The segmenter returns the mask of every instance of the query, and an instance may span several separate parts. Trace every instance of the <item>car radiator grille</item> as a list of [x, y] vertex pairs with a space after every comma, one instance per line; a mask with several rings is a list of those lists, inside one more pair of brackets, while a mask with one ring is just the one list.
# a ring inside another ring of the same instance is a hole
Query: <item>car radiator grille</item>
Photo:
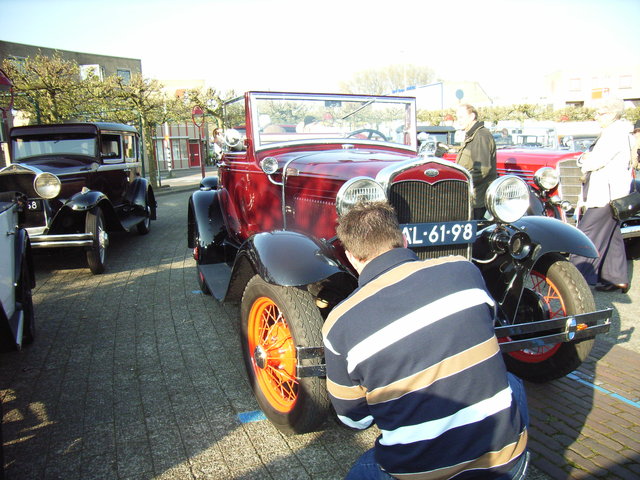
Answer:
[[558, 162], [558, 168], [560, 176], [560, 183], [559, 192], [562, 199], [569, 201], [574, 208], [576, 207], [581, 193], [581, 181], [582, 173], [576, 159], [569, 159]]
[[[430, 184], [425, 182], [411, 181], [398, 182], [391, 185], [389, 193], [389, 201], [394, 207], [398, 216], [399, 223], [423, 223], [453, 221], [466, 221], [470, 219], [469, 207], [470, 203], [468, 183], [456, 180], [447, 180]], [[413, 249], [420, 259], [435, 258], [448, 255], [460, 255], [470, 258], [470, 245], [449, 245], [430, 247], [417, 247]]]
[[534, 172], [532, 171], [519, 169], [499, 168], [498, 167], [497, 172], [498, 176], [511, 175], [515, 175], [521, 178], [530, 185], [534, 186]]

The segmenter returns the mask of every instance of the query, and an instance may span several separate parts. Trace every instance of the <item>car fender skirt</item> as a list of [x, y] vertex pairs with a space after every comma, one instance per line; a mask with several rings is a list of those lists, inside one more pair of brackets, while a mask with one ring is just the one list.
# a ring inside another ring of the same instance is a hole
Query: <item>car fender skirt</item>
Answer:
[[297, 232], [283, 231], [276, 231], [257, 234], [247, 240], [240, 249], [239, 256], [246, 256], [251, 263], [255, 272], [261, 276], [266, 282], [282, 286], [305, 286], [320, 281], [345, 270], [329, 253], [325, 247], [314, 239]]
[[212, 190], [200, 190], [193, 193], [189, 200], [188, 215], [188, 225], [187, 239], [189, 248], [199, 247], [201, 256], [199, 262], [205, 264], [222, 262], [225, 260], [223, 243], [226, 236], [226, 231], [223, 220], [218, 191]]
[[579, 229], [560, 220], [544, 216], [525, 216], [513, 224], [519, 229], [525, 232], [530, 238], [532, 243], [540, 246], [536, 256], [540, 257], [547, 253], [553, 252], [570, 253], [596, 259], [598, 255], [598, 251], [590, 239]]

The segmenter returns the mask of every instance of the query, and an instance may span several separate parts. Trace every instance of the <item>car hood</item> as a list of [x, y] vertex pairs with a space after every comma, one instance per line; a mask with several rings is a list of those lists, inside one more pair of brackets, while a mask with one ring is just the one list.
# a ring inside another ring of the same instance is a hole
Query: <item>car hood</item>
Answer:
[[418, 162], [422, 159], [412, 152], [383, 151], [372, 149], [336, 149], [331, 150], [296, 152], [290, 152], [281, 154], [269, 155], [278, 159], [278, 163], [282, 167], [286, 166], [288, 176], [293, 175], [302, 176], [306, 175], [321, 178], [337, 180], [346, 180], [358, 176], [367, 176], [375, 178], [378, 172], [390, 166], [412, 161]]
[[48, 172], [60, 177], [66, 175], [74, 173], [92, 171], [98, 169], [98, 164], [92, 157], [68, 155], [62, 156], [58, 156], [46, 155], [48, 156], [34, 157], [20, 162], [19, 165], [41, 172]]

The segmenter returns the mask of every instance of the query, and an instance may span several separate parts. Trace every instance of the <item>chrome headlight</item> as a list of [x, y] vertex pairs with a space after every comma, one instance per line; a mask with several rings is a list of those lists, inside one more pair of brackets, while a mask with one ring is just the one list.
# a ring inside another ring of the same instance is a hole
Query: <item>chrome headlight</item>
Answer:
[[55, 175], [47, 172], [44, 172], [37, 175], [34, 181], [34, 188], [37, 194], [41, 197], [45, 199], [51, 199], [56, 197], [60, 193], [61, 185], [59, 178]]
[[386, 201], [386, 196], [383, 187], [378, 183], [372, 179], [367, 177], [356, 177], [344, 183], [338, 192], [336, 202], [337, 213], [341, 216], [350, 210], [357, 202], [371, 202]]
[[550, 190], [554, 188], [558, 185], [559, 181], [559, 174], [557, 170], [551, 167], [542, 167], [535, 172], [534, 177], [534, 183], [539, 187], [544, 190]]
[[276, 172], [279, 168], [278, 161], [275, 157], [266, 157], [260, 161], [260, 166], [264, 173], [270, 175]]
[[490, 212], [497, 221], [505, 223], [511, 223], [521, 218], [526, 212], [529, 207], [529, 188], [525, 182], [519, 177], [512, 175], [505, 175], [494, 180], [487, 189], [486, 196], [486, 205]]

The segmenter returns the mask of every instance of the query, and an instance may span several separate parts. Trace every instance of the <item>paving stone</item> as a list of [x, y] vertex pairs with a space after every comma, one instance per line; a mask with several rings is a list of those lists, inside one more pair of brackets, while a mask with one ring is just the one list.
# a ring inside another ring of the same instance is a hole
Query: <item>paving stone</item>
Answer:
[[[81, 255], [37, 255], [34, 300], [39, 335], [34, 345], [17, 354], [0, 354], [0, 398], [3, 404], [4, 451], [7, 480], [44, 478], [141, 480], [300, 479], [325, 480], [342, 479], [354, 461], [373, 444], [379, 432], [375, 427], [356, 433], [329, 420], [322, 431], [300, 436], [285, 436], [266, 420], [241, 424], [237, 414], [259, 410], [246, 377], [239, 337], [239, 306], [220, 303], [198, 291], [194, 261], [186, 244], [185, 220], [188, 192], [159, 196], [159, 217], [148, 236], [113, 234], [106, 274], [91, 276]], [[640, 400], [640, 368], [640, 352], [628, 347], [637, 343], [627, 321], [608, 340], [597, 340], [589, 357], [576, 373], [587, 385], [569, 377], [542, 384], [525, 384], [531, 412], [530, 443], [533, 462], [526, 480], [606, 478], [640, 479], [640, 409], [612, 395], [617, 394], [635, 403]], [[633, 288], [626, 304], [615, 303], [617, 321], [629, 314], [639, 290]], [[600, 306], [607, 297], [595, 297]]]

